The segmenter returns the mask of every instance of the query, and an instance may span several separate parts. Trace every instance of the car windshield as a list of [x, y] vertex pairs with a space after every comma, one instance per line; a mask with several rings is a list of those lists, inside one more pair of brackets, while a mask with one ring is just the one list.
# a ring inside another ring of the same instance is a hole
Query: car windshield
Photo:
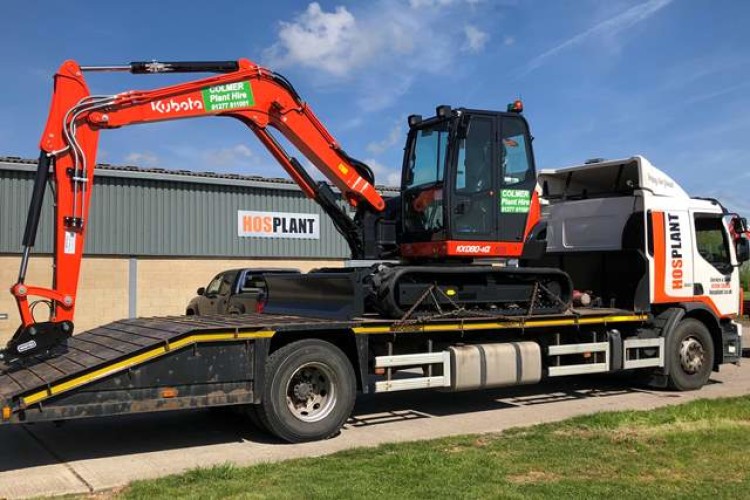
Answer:
[[417, 130], [412, 141], [408, 166], [408, 173], [406, 181], [406, 188], [441, 182], [443, 178], [448, 142], [448, 121], [443, 121]]
[[222, 282], [222, 275], [217, 275], [206, 288], [205, 293], [207, 295], [216, 295], [218, 292]]

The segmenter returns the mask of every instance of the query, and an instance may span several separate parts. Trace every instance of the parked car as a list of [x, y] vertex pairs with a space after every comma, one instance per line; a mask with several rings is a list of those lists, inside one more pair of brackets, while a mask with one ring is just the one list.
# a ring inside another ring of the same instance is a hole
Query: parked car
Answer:
[[240, 314], [259, 311], [258, 304], [263, 302], [266, 291], [265, 274], [294, 273], [299, 274], [301, 270], [290, 268], [245, 268], [228, 270], [216, 275], [207, 286], [198, 288], [197, 295], [189, 303], [186, 310], [186, 315], [207, 315]]

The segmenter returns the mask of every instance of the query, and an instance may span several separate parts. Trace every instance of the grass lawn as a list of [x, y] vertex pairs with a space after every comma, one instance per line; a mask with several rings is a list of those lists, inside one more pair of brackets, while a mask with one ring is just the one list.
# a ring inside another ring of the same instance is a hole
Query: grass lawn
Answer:
[[178, 498], [451, 498], [599, 497], [647, 499], [677, 497], [750, 498], [750, 396], [738, 398], [695, 402], [656, 410], [606, 413], [576, 418], [559, 423], [512, 430], [496, 435], [466, 436], [348, 451], [321, 458], [305, 459], [240, 468], [227, 465], [154, 480], [136, 482], [113, 496], [129, 499]]

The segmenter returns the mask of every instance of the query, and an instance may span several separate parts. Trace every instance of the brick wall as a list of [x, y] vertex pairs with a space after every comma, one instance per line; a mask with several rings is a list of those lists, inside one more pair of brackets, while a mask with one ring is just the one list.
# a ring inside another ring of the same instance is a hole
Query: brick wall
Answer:
[[[136, 313], [140, 317], [174, 315], [183, 315], [186, 306], [198, 287], [207, 285], [214, 275], [226, 269], [244, 267], [293, 267], [306, 271], [320, 266], [339, 267], [343, 261], [281, 260], [262, 260], [162, 259], [138, 258], [137, 263], [137, 276]], [[129, 258], [90, 257], [83, 259], [75, 319], [77, 333], [105, 323], [128, 317], [129, 305]], [[0, 320], [0, 346], [4, 346], [20, 323], [15, 301], [7, 290], [16, 282], [21, 257], [13, 256], [0, 256], [0, 313], [8, 313], [8, 320]], [[32, 257], [27, 275], [27, 284], [47, 287], [51, 286], [52, 262], [51, 257]], [[45, 321], [48, 309], [42, 304], [37, 309], [37, 320]]]

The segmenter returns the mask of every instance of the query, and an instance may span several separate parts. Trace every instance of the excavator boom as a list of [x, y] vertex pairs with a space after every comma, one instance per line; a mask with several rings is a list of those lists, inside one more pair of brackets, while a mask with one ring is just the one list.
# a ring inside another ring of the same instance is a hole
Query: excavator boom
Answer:
[[[351, 206], [377, 213], [385, 208], [385, 202], [375, 187], [372, 172], [365, 164], [348, 156], [284, 77], [246, 59], [234, 61], [202, 62], [136, 62], [123, 66], [81, 66], [74, 61], [65, 61], [57, 72], [49, 116], [40, 144], [41, 152], [23, 242], [23, 255], [18, 281], [11, 290], [17, 301], [22, 324], [11, 342], [17, 354], [30, 353], [54, 344], [72, 333], [79, 273], [87, 229], [87, 218], [93, 184], [99, 131], [137, 124], [211, 116], [233, 117], [247, 125], [307, 196], [316, 200], [328, 214], [349, 244], [354, 258], [360, 258], [364, 246], [362, 234], [356, 223], [337, 202], [338, 198], [327, 184], [316, 182], [295, 158], [289, 155], [268, 130], [274, 128], [291, 143], [340, 191], [342, 196]], [[25, 284], [30, 249], [34, 246], [46, 186], [51, 179], [55, 187], [55, 267], [52, 289]], [[128, 91], [113, 95], [92, 95], [83, 76], [86, 71], [126, 71], [136, 74], [212, 72], [218, 75], [147, 91]], [[29, 296], [50, 303], [50, 321], [37, 322], [33, 316]]]

